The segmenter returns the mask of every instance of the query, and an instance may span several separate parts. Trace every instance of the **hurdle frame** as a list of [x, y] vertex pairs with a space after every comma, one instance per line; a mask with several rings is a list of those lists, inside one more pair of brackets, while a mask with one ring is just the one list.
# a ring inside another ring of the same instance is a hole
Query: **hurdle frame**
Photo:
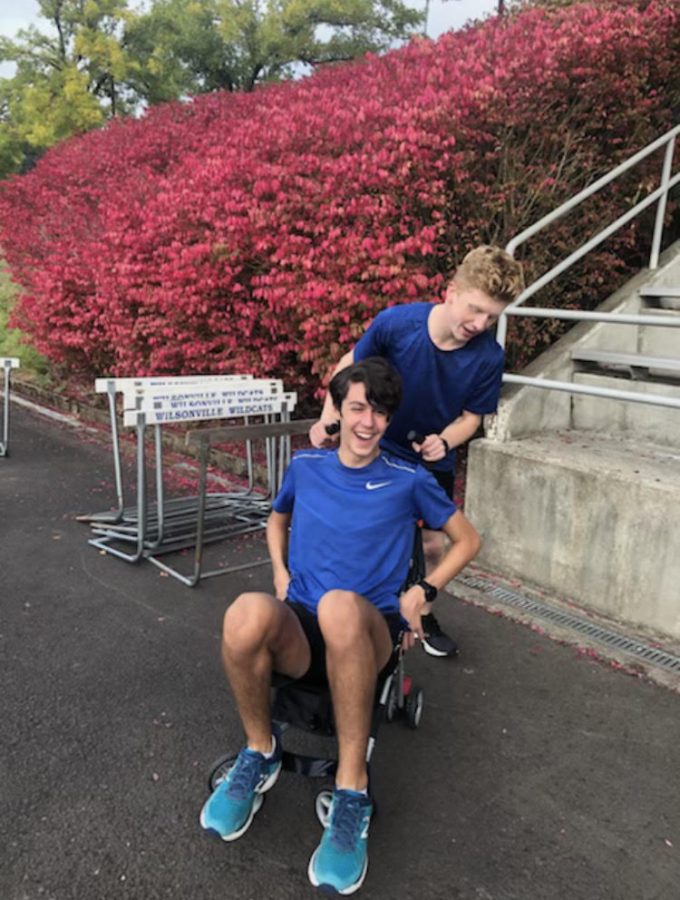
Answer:
[[20, 360], [16, 357], [0, 357], [0, 367], [3, 373], [3, 384], [2, 437], [0, 441], [0, 459], [9, 456], [10, 422], [10, 396], [11, 374], [12, 370], [20, 367]]

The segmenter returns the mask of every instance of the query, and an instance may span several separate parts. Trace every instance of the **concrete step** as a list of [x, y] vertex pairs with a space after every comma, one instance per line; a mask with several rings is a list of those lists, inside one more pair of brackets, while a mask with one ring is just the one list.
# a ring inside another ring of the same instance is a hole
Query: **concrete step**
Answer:
[[664, 379], [680, 379], [680, 357], [662, 357], [635, 353], [585, 348], [579, 348], [572, 350], [571, 357], [575, 362], [599, 369], [610, 369], [629, 374], [633, 380], [654, 380], [654, 376]]
[[[572, 396], [572, 427], [580, 431], [586, 431], [598, 434], [649, 443], [662, 447], [680, 448], [680, 409], [648, 405], [578, 394]], [[655, 394], [680, 400], [680, 384], [664, 383], [652, 381], [634, 381], [609, 375], [576, 371], [573, 378], [575, 384], [629, 391], [638, 394]]]
[[680, 311], [680, 287], [676, 286], [656, 285], [643, 287], [639, 292], [643, 305], [649, 308], [658, 308], [676, 310]]
[[648, 308], [644, 310], [644, 314], [650, 316], [677, 319], [679, 327], [669, 327], [644, 325], [639, 327], [639, 333], [638, 352], [646, 355], [670, 357], [680, 357], [680, 310]]

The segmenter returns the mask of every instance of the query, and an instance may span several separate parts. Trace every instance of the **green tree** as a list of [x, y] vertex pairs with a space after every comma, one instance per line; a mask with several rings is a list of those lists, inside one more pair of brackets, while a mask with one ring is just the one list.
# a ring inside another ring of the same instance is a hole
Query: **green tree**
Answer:
[[109, 116], [131, 109], [136, 100], [130, 93], [127, 84], [128, 73], [136, 64], [128, 57], [121, 42], [128, 13], [126, 0], [39, 0], [40, 17], [48, 21], [49, 33], [44, 33], [33, 26], [18, 32], [14, 39], [0, 38], [0, 60], [15, 62], [16, 72], [13, 78], [0, 79], [0, 176], [19, 169], [32, 156], [68, 136], [96, 127]]
[[66, 137], [96, 127], [117, 114], [135, 111], [146, 105], [213, 90], [251, 90], [259, 83], [293, 77], [306, 65], [312, 67], [355, 58], [369, 51], [380, 52], [417, 32], [424, 16], [397, 0], [152, 0], [147, 12], [128, 9], [128, 0], [38, 0], [41, 17], [47, 21], [49, 34], [32, 27], [18, 32], [14, 39], [0, 38], [0, 60], [16, 63], [15, 77], [0, 80], [0, 178], [19, 170], [47, 148]]
[[176, 91], [195, 93], [219, 89], [250, 91], [259, 83], [293, 77], [305, 65], [314, 68], [320, 65], [354, 59], [368, 52], [380, 52], [417, 33], [422, 25], [424, 15], [399, 0], [187, 0], [155, 0], [150, 10], [129, 23], [125, 38], [126, 49], [138, 62], [137, 91], [152, 103]]

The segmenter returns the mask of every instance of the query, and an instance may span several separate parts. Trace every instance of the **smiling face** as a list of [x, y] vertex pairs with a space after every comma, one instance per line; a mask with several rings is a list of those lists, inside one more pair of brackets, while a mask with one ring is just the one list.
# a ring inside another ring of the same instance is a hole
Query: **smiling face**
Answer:
[[377, 410], [367, 401], [365, 385], [361, 382], [352, 382], [349, 387], [340, 409], [341, 423], [339, 456], [342, 463], [351, 468], [366, 466], [376, 459], [380, 452], [379, 443], [389, 423], [389, 417], [386, 412]]
[[479, 289], [468, 287], [463, 283], [459, 283], [454, 280], [448, 285], [444, 306], [444, 318], [446, 327], [457, 346], [463, 345], [476, 336], [494, 325], [508, 304], [490, 296]]

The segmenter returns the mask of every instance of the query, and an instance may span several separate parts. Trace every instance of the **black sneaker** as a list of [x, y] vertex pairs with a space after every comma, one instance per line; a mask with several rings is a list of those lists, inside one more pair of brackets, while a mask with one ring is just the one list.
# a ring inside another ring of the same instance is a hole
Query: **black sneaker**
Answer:
[[433, 614], [423, 615], [422, 620], [424, 635], [422, 641], [423, 650], [430, 655], [438, 657], [453, 657], [459, 655], [459, 650], [458, 646], [453, 639], [443, 632], [437, 620]]

